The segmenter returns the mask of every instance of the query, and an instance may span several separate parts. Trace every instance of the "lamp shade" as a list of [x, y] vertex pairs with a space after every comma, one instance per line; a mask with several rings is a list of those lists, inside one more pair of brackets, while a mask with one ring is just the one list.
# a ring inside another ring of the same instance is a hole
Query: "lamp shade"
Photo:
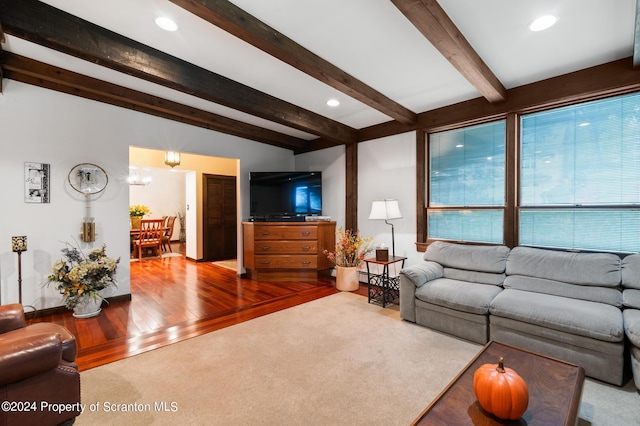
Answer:
[[374, 220], [386, 220], [402, 218], [402, 215], [400, 211], [398, 201], [394, 199], [389, 199], [385, 200], [373, 201], [369, 219]]
[[16, 236], [12, 237], [12, 251], [15, 252], [22, 252], [27, 250], [27, 237], [25, 236]]

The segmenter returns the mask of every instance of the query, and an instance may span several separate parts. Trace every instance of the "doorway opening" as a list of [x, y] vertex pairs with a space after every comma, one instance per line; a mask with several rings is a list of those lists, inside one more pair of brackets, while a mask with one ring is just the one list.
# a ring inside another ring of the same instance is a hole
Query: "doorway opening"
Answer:
[[[130, 185], [129, 199], [130, 205], [139, 204], [147, 205], [152, 212], [151, 217], [174, 216], [183, 216], [183, 221], [177, 220], [171, 241], [184, 242], [184, 254], [189, 259], [199, 261], [218, 259], [231, 260], [238, 257], [237, 230], [240, 222], [239, 213], [239, 186], [238, 181], [239, 159], [231, 159], [193, 154], [181, 152], [181, 165], [171, 168], [164, 164], [164, 151], [137, 147], [129, 147], [129, 162], [131, 170], [137, 170], [139, 174], [150, 177], [150, 181], [145, 185]], [[207, 205], [218, 199], [215, 187], [208, 189], [206, 176], [223, 177], [227, 182], [219, 187], [224, 200], [223, 208], [218, 215], [224, 219], [218, 227], [210, 219]], [[237, 232], [234, 236], [231, 227]], [[225, 238], [218, 238], [221, 234]]]

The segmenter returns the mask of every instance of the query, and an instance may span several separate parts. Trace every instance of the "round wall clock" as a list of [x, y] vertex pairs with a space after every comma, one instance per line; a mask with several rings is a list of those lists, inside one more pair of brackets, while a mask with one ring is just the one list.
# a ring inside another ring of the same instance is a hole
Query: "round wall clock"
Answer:
[[104, 169], [97, 165], [89, 163], [82, 163], [73, 167], [68, 174], [68, 179], [69, 183], [73, 189], [83, 194], [95, 194], [104, 190], [108, 183], [108, 177]]

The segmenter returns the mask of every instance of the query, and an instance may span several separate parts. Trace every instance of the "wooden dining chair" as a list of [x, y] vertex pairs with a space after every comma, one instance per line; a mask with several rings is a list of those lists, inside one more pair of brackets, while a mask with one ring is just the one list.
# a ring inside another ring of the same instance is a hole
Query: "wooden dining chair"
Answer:
[[140, 262], [142, 259], [142, 250], [146, 247], [152, 247], [158, 254], [158, 256], [162, 256], [163, 223], [164, 219], [141, 219], [140, 233], [138, 239], [133, 241], [134, 249], [134, 256], [136, 247], [137, 249], [138, 255]]
[[162, 240], [162, 248], [166, 251], [165, 243], [167, 244], [170, 252], [172, 252], [171, 243], [171, 238], [173, 233], [175, 221], [177, 217], [175, 216], [169, 216], [166, 220], [165, 224], [165, 228]]

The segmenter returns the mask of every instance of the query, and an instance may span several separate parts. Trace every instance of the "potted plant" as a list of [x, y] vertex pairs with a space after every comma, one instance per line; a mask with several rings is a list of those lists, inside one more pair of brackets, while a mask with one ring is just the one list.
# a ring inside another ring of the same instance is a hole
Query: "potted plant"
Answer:
[[345, 230], [339, 228], [336, 232], [336, 240], [335, 251], [324, 250], [323, 252], [336, 266], [336, 289], [343, 291], [352, 291], [359, 289], [358, 267], [367, 254], [373, 250], [373, 239], [369, 237], [363, 237], [359, 235], [359, 231]]
[[151, 212], [148, 206], [144, 205], [131, 205], [130, 208], [131, 229], [140, 229], [140, 222], [143, 216], [150, 214]]
[[117, 284], [115, 280], [116, 269], [120, 259], [115, 260], [106, 255], [106, 245], [91, 251], [87, 254], [83, 253], [80, 249], [65, 242], [66, 246], [62, 250], [62, 259], [55, 263], [52, 268], [52, 274], [48, 276], [47, 285], [55, 283], [56, 288], [63, 297], [66, 307], [74, 310], [74, 317], [85, 318], [98, 315], [103, 298], [102, 291]]

